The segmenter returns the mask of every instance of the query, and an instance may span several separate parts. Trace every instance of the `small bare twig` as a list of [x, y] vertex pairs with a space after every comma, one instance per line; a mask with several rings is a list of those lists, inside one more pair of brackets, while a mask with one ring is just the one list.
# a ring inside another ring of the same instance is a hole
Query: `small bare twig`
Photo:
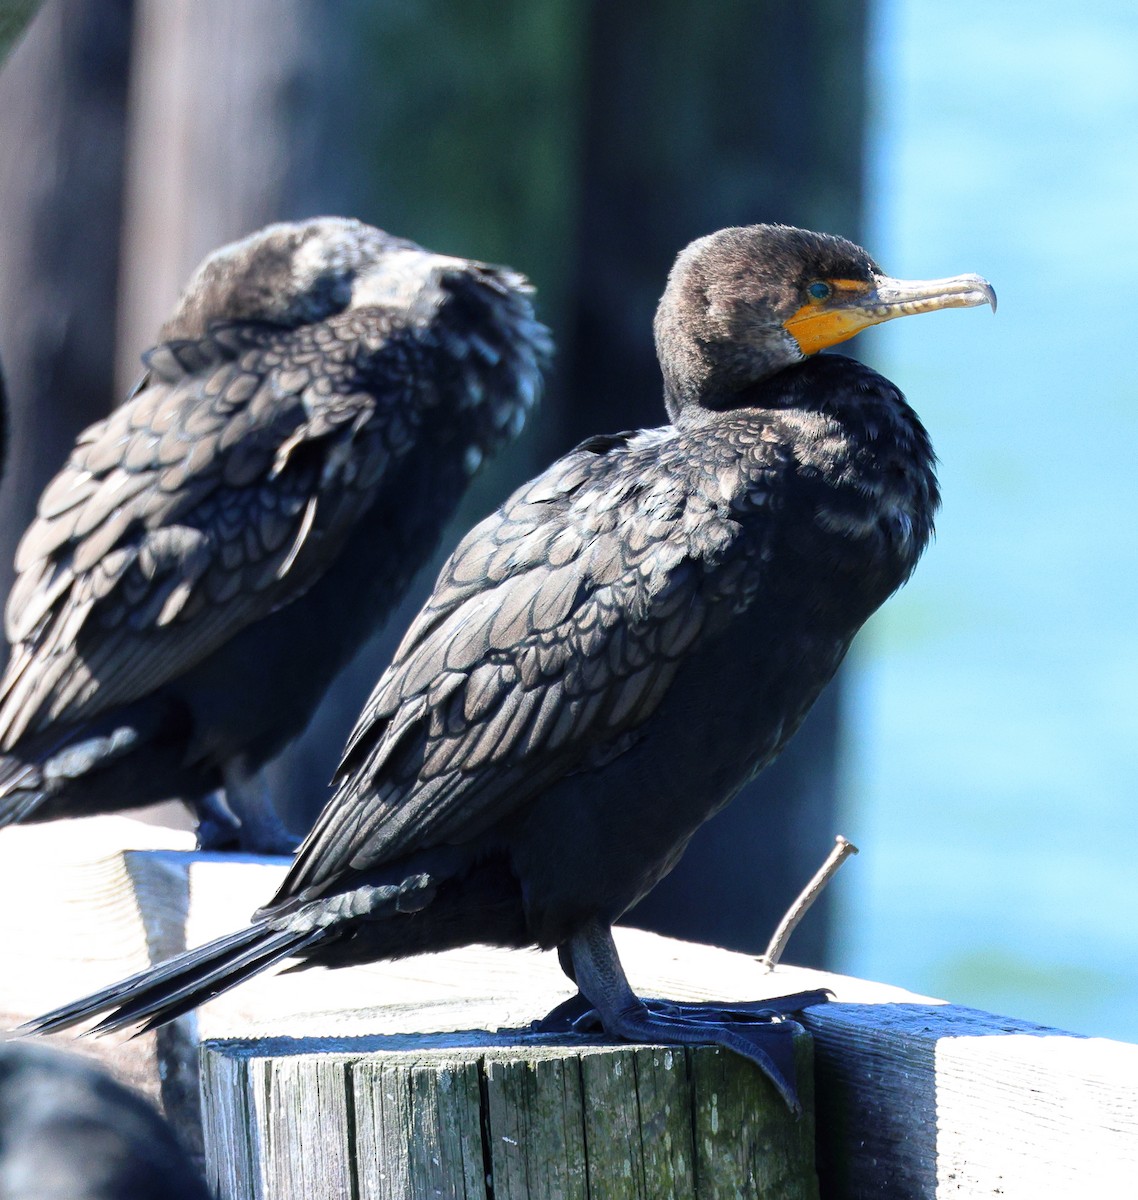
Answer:
[[835, 874], [847, 857], [858, 853], [858, 848], [839, 834], [835, 840], [836, 844], [825, 861], [790, 907], [776, 929], [764, 954], [757, 960], [771, 970], [777, 965], [795, 928]]

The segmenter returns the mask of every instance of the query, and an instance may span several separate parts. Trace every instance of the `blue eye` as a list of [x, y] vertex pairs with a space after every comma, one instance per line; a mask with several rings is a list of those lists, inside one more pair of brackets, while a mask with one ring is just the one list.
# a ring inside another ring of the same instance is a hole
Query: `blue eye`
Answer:
[[809, 295], [814, 299], [819, 300], [823, 300], [829, 297], [832, 293], [832, 288], [828, 283], [821, 281], [815, 281], [808, 286], [807, 290]]

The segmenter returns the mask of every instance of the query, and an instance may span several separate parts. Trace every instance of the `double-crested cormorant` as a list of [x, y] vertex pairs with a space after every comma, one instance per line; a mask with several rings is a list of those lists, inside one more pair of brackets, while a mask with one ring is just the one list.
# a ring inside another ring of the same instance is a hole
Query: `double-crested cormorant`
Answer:
[[134, 807], [177, 796], [221, 821], [221, 840], [234, 836], [224, 806], [202, 803], [222, 786], [244, 825], [236, 832], [243, 844], [278, 849], [284, 832], [257, 803], [248, 778], [302, 731], [334, 676], [386, 617], [432, 549], [480, 462], [520, 431], [537, 394], [550, 345], [547, 331], [534, 319], [529, 284], [514, 271], [432, 253], [354, 220], [326, 218], [272, 226], [214, 253], [200, 266], [145, 361], [146, 373], [126, 404], [79, 436], [68, 462], [40, 497], [37, 517], [22, 538], [5, 618], [12, 654], [0, 687], [0, 825]]
[[9, 1042], [0, 1044], [0, 1196], [5, 1200], [211, 1200], [207, 1187], [165, 1120], [141, 1097], [84, 1058], [46, 1047]]
[[370, 699], [347, 745], [335, 790], [276, 895], [243, 930], [39, 1019], [36, 1028], [54, 1030], [112, 1010], [99, 1028], [160, 1024], [284, 957], [335, 966], [478, 942], [556, 948], [584, 998], [561, 1014], [589, 1009], [607, 1033], [631, 1039], [723, 1044], [757, 1061], [794, 1104], [784, 1033], [752, 1012], [639, 1001], [624, 978], [609, 927], [674, 865], [692, 833], [780, 751], [842, 659], [858, 627], [909, 576], [930, 536], [938, 497], [929, 437], [897, 388], [848, 357], [813, 354], [871, 324], [911, 313], [996, 302], [991, 287], [976, 275], [914, 284], [886, 278], [863, 250], [844, 240], [774, 225], [727, 229], [692, 243], [677, 259], [655, 321], [670, 426], [591, 438], [520, 490], [462, 540]]

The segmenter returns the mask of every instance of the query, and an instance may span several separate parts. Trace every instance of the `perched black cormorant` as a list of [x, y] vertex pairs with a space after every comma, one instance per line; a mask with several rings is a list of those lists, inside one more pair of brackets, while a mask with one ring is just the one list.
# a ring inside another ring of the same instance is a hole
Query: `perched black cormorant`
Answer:
[[270, 227], [214, 253], [200, 266], [145, 362], [147, 372], [126, 404], [79, 435], [67, 465], [47, 487], [16, 555], [17, 576], [4, 614], [12, 654], [0, 687], [0, 825], [131, 808], [176, 796], [221, 820], [220, 841], [234, 836], [230, 814], [205, 799], [221, 787], [244, 824], [235, 832], [243, 845], [278, 850], [285, 833], [256, 802], [249, 778], [303, 730], [332, 679], [386, 617], [427, 558], [480, 462], [519, 432], [537, 395], [549, 334], [534, 318], [528, 282], [511, 270], [435, 254], [354, 220], [324, 218]]
[[41, 1018], [34, 1027], [53, 1031], [110, 1010], [99, 1029], [162, 1023], [284, 957], [335, 966], [478, 942], [555, 948], [584, 999], [561, 1009], [626, 1039], [723, 1044], [759, 1062], [793, 1105], [785, 1030], [751, 1011], [640, 1001], [625, 980], [609, 927], [674, 865], [692, 834], [780, 751], [839, 664], [860, 624], [910, 575], [932, 531], [938, 495], [929, 440], [916, 415], [892, 384], [855, 360], [813, 353], [872, 324], [911, 313], [996, 302], [990, 285], [975, 275], [913, 284], [886, 278], [863, 250], [842, 239], [774, 225], [727, 229], [697, 241], [679, 254], [654, 324], [670, 426], [591, 438], [520, 490], [462, 540], [367, 704], [346, 749], [333, 794], [279, 890], [247, 928]]

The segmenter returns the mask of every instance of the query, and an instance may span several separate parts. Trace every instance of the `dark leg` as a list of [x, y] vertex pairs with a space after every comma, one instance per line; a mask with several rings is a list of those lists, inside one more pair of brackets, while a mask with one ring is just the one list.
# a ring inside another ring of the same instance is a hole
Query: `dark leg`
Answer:
[[689, 1045], [720, 1045], [754, 1062], [772, 1082], [789, 1107], [796, 1113], [801, 1111], [796, 1092], [793, 1035], [799, 1027], [785, 1015], [826, 1000], [826, 992], [812, 992], [747, 1004], [723, 1006], [642, 1000], [633, 993], [624, 974], [609, 926], [595, 920], [586, 926], [559, 950], [562, 966], [580, 989], [580, 994], [559, 1006], [541, 1024], [541, 1028], [584, 1028], [594, 1019], [607, 1034], [631, 1041]]
[[208, 794], [192, 803], [197, 821], [197, 849], [206, 851], [239, 849], [241, 822], [226, 803], [224, 792], [219, 790]]
[[301, 838], [285, 827], [276, 811], [266, 777], [262, 771], [249, 771], [241, 759], [228, 761], [223, 769], [225, 805], [238, 821], [237, 838], [241, 850], [264, 855], [292, 855]]

